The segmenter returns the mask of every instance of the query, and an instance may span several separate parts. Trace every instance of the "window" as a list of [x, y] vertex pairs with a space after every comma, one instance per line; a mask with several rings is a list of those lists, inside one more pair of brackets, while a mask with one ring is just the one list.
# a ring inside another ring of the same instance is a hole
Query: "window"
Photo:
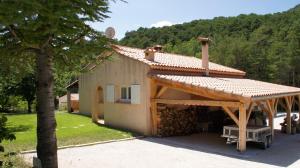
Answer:
[[131, 98], [131, 87], [121, 87], [121, 100], [130, 100]]

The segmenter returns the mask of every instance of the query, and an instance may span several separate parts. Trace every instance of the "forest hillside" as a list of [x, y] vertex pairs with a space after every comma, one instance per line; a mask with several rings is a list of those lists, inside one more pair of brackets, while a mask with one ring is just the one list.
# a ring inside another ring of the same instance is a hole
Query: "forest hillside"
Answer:
[[262, 15], [252, 14], [246, 15], [242, 14], [235, 17], [218, 17], [208, 20], [195, 20], [187, 23], [179, 24], [167, 27], [157, 28], [140, 28], [135, 31], [127, 32], [124, 38], [119, 41], [120, 44], [140, 48], [145, 48], [157, 44], [164, 45], [164, 51], [198, 57], [200, 57], [201, 47], [197, 39], [198, 36], [210, 37], [213, 41], [210, 45], [210, 61], [243, 70], [247, 72], [247, 78], [255, 79], [300, 87], [300, 5], [297, 6], [287, 11], [278, 13]]

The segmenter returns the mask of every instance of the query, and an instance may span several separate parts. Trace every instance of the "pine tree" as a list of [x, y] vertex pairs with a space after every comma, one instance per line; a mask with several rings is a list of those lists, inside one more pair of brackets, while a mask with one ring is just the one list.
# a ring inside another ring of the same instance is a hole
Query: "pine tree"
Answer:
[[107, 17], [109, 0], [79, 0], [73, 1], [49, 0], [0, 0], [0, 59], [12, 64], [6, 66], [20, 67], [29, 64], [36, 64], [35, 72], [37, 83], [37, 153], [38, 157], [41, 161], [43, 168], [53, 168], [57, 167], [57, 148], [55, 128], [56, 128], [56, 123], [54, 111], [54, 99], [53, 92], [54, 84], [53, 67], [58, 68], [65, 69], [65, 67], [78, 67], [92, 60], [101, 59], [97, 57], [106, 47], [107, 40], [102, 34], [88, 25], [88, 22], [100, 22]]

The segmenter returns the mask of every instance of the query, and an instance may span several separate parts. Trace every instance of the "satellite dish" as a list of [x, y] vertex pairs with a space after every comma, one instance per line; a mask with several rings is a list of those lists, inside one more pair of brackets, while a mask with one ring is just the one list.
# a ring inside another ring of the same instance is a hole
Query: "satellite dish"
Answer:
[[108, 27], [105, 31], [105, 36], [110, 39], [113, 39], [115, 35], [115, 29], [112, 27]]

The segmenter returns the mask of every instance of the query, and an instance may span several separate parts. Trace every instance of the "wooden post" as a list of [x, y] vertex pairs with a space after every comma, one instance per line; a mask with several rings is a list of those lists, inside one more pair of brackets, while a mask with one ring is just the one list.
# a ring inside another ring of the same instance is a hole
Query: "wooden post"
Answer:
[[268, 114], [269, 126], [271, 128], [272, 138], [273, 140], [274, 136], [274, 123], [275, 107], [275, 100], [266, 100], [266, 105], [268, 110]]
[[286, 118], [287, 122], [287, 126], [286, 130], [287, 134], [291, 134], [291, 101], [290, 103], [291, 99], [290, 97], [285, 97], [286, 105], [287, 114]]
[[67, 90], [67, 108], [68, 112], [71, 112], [71, 94], [70, 90]]
[[268, 115], [269, 125], [270, 129], [271, 127], [272, 139], [274, 139], [274, 117], [272, 115]]
[[157, 135], [157, 104], [154, 100], [155, 96], [156, 98], [157, 92], [157, 85], [154, 80], [151, 80], [150, 84], [151, 89], [151, 93], [150, 108], [151, 115], [152, 121], [152, 134], [153, 136]]
[[157, 122], [157, 103], [153, 101], [151, 103], [151, 107], [153, 122], [153, 135], [157, 135], [157, 129], [158, 125]]
[[247, 121], [246, 121], [247, 119], [246, 108], [244, 104], [243, 104], [239, 106], [239, 134], [238, 149], [240, 152], [244, 152], [246, 149], [246, 129]]

